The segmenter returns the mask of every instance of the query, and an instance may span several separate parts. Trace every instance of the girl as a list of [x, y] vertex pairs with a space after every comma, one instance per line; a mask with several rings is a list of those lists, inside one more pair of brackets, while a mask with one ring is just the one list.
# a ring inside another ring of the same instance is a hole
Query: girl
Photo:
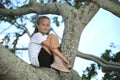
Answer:
[[45, 16], [42, 16], [38, 18], [35, 30], [31, 38], [28, 50], [29, 51], [29, 55], [31, 63], [33, 66], [42, 67], [49, 67], [49, 68], [51, 67], [58, 70], [66, 72], [69, 72], [69, 70], [71, 67], [71, 66], [68, 61], [62, 54], [59, 50], [58, 48], [60, 47], [59, 42], [56, 36], [52, 34], [49, 34], [47, 37], [46, 34], [49, 30], [50, 28], [50, 20], [49, 18]]

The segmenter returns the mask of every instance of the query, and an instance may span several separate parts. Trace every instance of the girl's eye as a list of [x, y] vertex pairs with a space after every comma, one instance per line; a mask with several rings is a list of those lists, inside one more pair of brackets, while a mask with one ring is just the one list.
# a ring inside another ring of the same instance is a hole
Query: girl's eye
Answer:
[[45, 26], [45, 24], [42, 25]]

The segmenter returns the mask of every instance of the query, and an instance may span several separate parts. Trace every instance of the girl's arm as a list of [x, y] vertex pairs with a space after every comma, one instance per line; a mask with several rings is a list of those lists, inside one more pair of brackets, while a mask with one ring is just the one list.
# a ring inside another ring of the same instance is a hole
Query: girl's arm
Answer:
[[42, 45], [47, 46], [45, 47], [50, 48], [50, 44], [48, 40], [46, 40], [42, 42]]
[[60, 47], [59, 43], [55, 42], [55, 40], [52, 40], [48, 39], [44, 41], [43, 40], [42, 45], [43, 45], [50, 49], [50, 50]]
[[64, 57], [66, 56], [62, 56], [64, 55], [59, 51], [58, 46], [57, 47], [54, 43], [53, 48], [51, 43], [50, 42], [50, 41], [46, 40], [42, 42], [42, 45], [47, 47], [52, 53], [53, 54], [54, 54], [61, 58], [68, 66], [69, 69], [71, 66], [69, 63], [69, 61]]
[[68, 63], [68, 61], [66, 59], [58, 49], [58, 47], [54, 48], [51, 48], [50, 42], [47, 40], [46, 40], [42, 42], [42, 46], [43, 45], [49, 48], [52, 52], [58, 56], [66, 63]]
[[67, 64], [69, 64], [68, 60], [64, 57], [62, 53], [56, 48], [57, 49], [53, 49], [52, 52], [58, 56]]

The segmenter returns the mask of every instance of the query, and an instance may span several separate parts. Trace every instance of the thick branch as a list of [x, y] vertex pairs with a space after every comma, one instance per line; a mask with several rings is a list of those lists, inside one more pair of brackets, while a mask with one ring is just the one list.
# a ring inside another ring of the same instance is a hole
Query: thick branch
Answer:
[[[0, 8], [0, 14], [6, 16], [20, 16], [30, 13], [44, 14], [50, 14], [48, 13], [55, 14], [59, 14], [57, 7], [56, 9], [56, 3], [43, 3], [45, 4], [41, 3], [43, 4], [35, 3], [31, 5], [25, 5], [16, 9], [12, 10], [14, 9], [4, 9]], [[62, 3], [57, 3], [57, 4], [62, 5], [64, 4]]]
[[78, 51], [77, 56], [82, 58], [94, 61], [99, 64], [105, 69], [107, 69], [107, 71], [111, 71], [111, 70], [115, 71], [119, 71], [120, 73], [120, 64], [116, 64], [105, 61], [105, 60], [92, 55], [88, 54]]
[[115, 15], [119, 17], [120, 17], [120, 6], [119, 5], [115, 3], [110, 0], [92, 0], [100, 6], [100, 7], [105, 9], [111, 12]]
[[[82, 26], [86, 27], [86, 26], [89, 22], [94, 16], [98, 11], [99, 10], [99, 6], [93, 3], [89, 3], [88, 5], [82, 5], [80, 9], [78, 10], [81, 11], [82, 14], [80, 15], [82, 15], [81, 20]], [[83, 29], [84, 29], [84, 28], [83, 27]]]
[[25, 30], [29, 37], [30, 38], [31, 37], [30, 33], [26, 27], [25, 26]]
[[12, 53], [7, 49], [0, 44], [0, 80], [21, 80], [22, 77], [22, 80], [60, 80], [60, 78], [57, 72], [51, 69], [45, 68], [36, 68], [36, 69], [28, 64], [24, 62], [18, 58]]
[[35, 4], [36, 2], [36, 0], [29, 0], [29, 4]]
[[[15, 56], [13, 53], [9, 52], [9, 50], [4, 47], [0, 44], [0, 80], [22, 80], [20, 79], [25, 80], [61, 80], [61, 78], [58, 72], [52, 69], [48, 68], [37, 68], [37, 67], [35, 68], [28, 64], [24, 62]], [[77, 72], [73, 70], [71, 70], [72, 78], [71, 80], [80, 80], [80, 78]]]

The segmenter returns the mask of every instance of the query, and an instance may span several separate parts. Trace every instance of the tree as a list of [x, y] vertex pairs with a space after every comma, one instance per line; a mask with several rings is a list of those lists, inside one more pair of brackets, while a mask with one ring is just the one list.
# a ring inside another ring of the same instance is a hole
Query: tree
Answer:
[[[91, 64], [91, 66], [86, 68], [86, 70], [85, 70], [83, 75], [82, 76], [83, 79], [91, 80], [91, 78], [95, 76], [96, 74], [97, 76], [97, 71], [95, 70], [99, 69], [103, 69], [101, 70], [105, 73], [103, 77], [101, 78], [104, 80], [119, 80], [120, 78], [119, 74], [120, 76], [120, 72], [119, 71], [115, 71], [108, 69], [106, 69], [98, 64], [97, 63], [97, 67], [95, 64]], [[120, 51], [116, 53], [113, 54], [112, 50], [108, 49], [104, 50], [106, 51], [101, 55], [101, 58], [106, 59], [104, 60], [108, 61], [112, 63], [116, 63], [119, 64], [120, 58]], [[110, 47], [115, 48], [117, 47], [113, 44], [115, 43], [111, 43]]]
[[[15, 34], [17, 38], [15, 39], [14, 44], [14, 45], [17, 44], [18, 37], [19, 37], [26, 33], [29, 35], [30, 35], [28, 30], [25, 26], [25, 23], [19, 24], [18, 24], [17, 20], [18, 18], [22, 21], [25, 15], [32, 13], [39, 14], [54, 14], [61, 15], [63, 18], [64, 23], [65, 21], [65, 29], [63, 34], [62, 43], [61, 48], [62, 46], [62, 51], [66, 57], [70, 60], [72, 65], [74, 64], [74, 61], [76, 56], [90, 60], [92, 60], [100, 64], [102, 67], [111, 69], [112, 70], [120, 70], [119, 64], [116, 64], [110, 63], [102, 59], [95, 56], [86, 54], [81, 52], [77, 50], [78, 46], [78, 41], [79, 43], [80, 36], [83, 30], [88, 23], [93, 17], [97, 12], [100, 9], [98, 8], [103, 8], [109, 11], [115, 15], [119, 17], [120, 17], [120, 12], [119, 8], [120, 8], [118, 0], [75, 0], [74, 3], [74, 4], [69, 2], [68, 0], [65, 0], [66, 3], [59, 3], [55, 0], [51, 1], [53, 3], [44, 3], [44, 1], [42, 0], [41, 1], [40, 3], [36, 2], [36, 0], [31, 0], [27, 3], [26, 4], [15, 7], [12, 6], [15, 6], [10, 4], [12, 3], [8, 0], [4, 1], [1, 0], [0, 3], [0, 20], [8, 21], [9, 22], [22, 30], [21, 33], [17, 33]], [[55, 71], [51, 69], [47, 69], [46, 71], [46, 68], [40, 69], [34, 68], [27, 64], [23, 62], [17, 58], [1, 45], [0, 46], [0, 67], [1, 73], [0, 71], [1, 76], [1, 80], [20, 80], [22, 76], [23, 80], [38, 80], [42, 79], [47, 80], [61, 80], [62, 77], [62, 80], [80, 80], [78, 79], [73, 79], [74, 75], [72, 75], [73, 71], [72, 71], [68, 74], [61, 72], [60, 73], [60, 74]], [[7, 35], [7, 41], [9, 41], [9, 35]], [[16, 45], [11, 48], [16, 49]], [[9, 46], [5, 46], [8, 47], [10, 50], [10, 47]], [[13, 50], [12, 50], [13, 52], [15, 51]]]
[[[112, 51], [110, 50], [105, 50], [107, 51], [103, 54], [102, 55], [101, 57], [106, 60], [110, 62], [119, 64], [120, 58], [119, 59], [120, 55], [120, 52], [115, 53], [117, 54], [111, 55]], [[103, 68], [104, 73], [105, 72], [103, 79], [104, 80], [110, 80], [108, 79], [117, 80], [118, 79], [119, 80], [120, 78], [119, 74], [120, 76], [120, 72], [116, 71], [108, 70]], [[104, 70], [105, 70], [106, 71], [104, 71]]]

